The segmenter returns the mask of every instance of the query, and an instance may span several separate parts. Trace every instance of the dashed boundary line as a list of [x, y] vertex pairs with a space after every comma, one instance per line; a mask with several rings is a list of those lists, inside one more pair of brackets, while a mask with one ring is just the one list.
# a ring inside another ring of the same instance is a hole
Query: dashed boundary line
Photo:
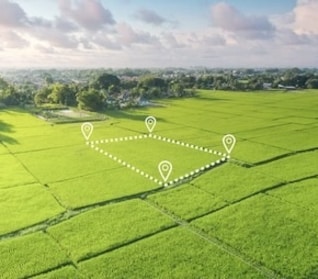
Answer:
[[[131, 170], [157, 184], [165, 187], [177, 185], [182, 183], [195, 175], [198, 175], [219, 165], [226, 162], [230, 159], [230, 155], [225, 153], [200, 146], [169, 138], [158, 135], [155, 135], [150, 133], [150, 134], [120, 137], [104, 139], [92, 141], [86, 141], [86, 145], [90, 147], [95, 151], [105, 156], [119, 164]], [[131, 141], [141, 140], [143, 139], [152, 139], [164, 142], [166, 143], [178, 145], [187, 148], [195, 150], [201, 152], [208, 153], [212, 155], [220, 156], [220, 159], [213, 161], [193, 170], [190, 172], [180, 176], [179, 177], [169, 181], [163, 181], [149, 174], [135, 166], [120, 158], [112, 154], [99, 146], [102, 144], [107, 144], [124, 142]]]

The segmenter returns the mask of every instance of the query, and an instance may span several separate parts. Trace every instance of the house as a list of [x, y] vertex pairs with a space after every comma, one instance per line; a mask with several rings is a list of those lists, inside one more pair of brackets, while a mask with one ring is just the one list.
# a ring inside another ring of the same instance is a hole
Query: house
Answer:
[[268, 83], [264, 82], [263, 85], [263, 89], [271, 89], [272, 87], [272, 83]]
[[294, 86], [291, 86], [287, 85], [287, 86], [279, 84], [278, 87], [278, 88], [288, 90], [295, 90], [298, 89]]
[[137, 102], [138, 106], [143, 106], [141, 107], [146, 106], [150, 105], [150, 104], [149, 100], [146, 99], [142, 97], [141, 96], [138, 100], [137, 98]]

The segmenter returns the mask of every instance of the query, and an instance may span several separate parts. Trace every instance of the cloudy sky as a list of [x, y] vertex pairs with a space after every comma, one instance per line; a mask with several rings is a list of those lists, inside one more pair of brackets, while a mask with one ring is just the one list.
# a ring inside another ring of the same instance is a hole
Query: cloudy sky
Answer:
[[131, 67], [135, 68], [146, 67], [190, 67], [194, 66], [223, 67], [318, 67], [318, 0], [145, 0], [0, 0], [0, 68], [15, 67], [53, 67], [72, 68], [77, 67], [92, 68], [96, 67], [115, 68]]

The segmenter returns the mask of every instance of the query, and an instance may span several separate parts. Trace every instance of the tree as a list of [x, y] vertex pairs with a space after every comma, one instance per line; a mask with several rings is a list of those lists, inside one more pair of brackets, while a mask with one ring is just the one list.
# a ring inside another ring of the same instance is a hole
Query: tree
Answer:
[[133, 80], [122, 80], [121, 83], [121, 88], [128, 90], [130, 90], [136, 87], [138, 83], [136, 79], [131, 79]]
[[52, 91], [48, 97], [53, 103], [62, 104], [67, 106], [70, 105], [75, 105], [76, 103], [76, 93], [69, 85], [65, 84], [55, 83], [52, 87]]
[[196, 81], [196, 87], [202, 89], [209, 89], [213, 87], [214, 79], [215, 78], [211, 75], [203, 75], [205, 76], [200, 76]]
[[110, 95], [114, 95], [118, 93], [120, 93], [120, 87], [112, 84], [112, 85], [109, 86], [107, 92], [108, 90], [108, 94]]
[[34, 97], [34, 101], [36, 105], [41, 105], [49, 102], [49, 100], [48, 96], [51, 94], [52, 90], [50, 87], [44, 87], [40, 89], [39, 89], [35, 95]]
[[184, 86], [186, 88], [193, 88], [195, 85], [196, 84], [196, 80], [195, 76], [189, 75], [184, 75], [184, 74], [180, 77], [180, 81]]
[[147, 89], [149, 89], [153, 87], [160, 88], [160, 90], [165, 90], [167, 86], [167, 85], [164, 79], [157, 77], [156, 77], [152, 75], [147, 75], [143, 77], [139, 80], [138, 86]]
[[82, 109], [92, 111], [96, 111], [101, 110], [104, 106], [104, 97], [98, 90], [92, 89], [88, 89], [90, 90], [84, 90], [79, 93], [77, 97], [78, 105], [80, 109]]
[[318, 89], [318, 78], [312, 78], [308, 80], [307, 79], [306, 86], [309, 90], [310, 89]]
[[50, 75], [52, 74], [46, 73], [44, 75], [44, 79], [47, 86], [48, 86], [54, 83], [54, 80], [52, 76]]
[[180, 97], [184, 96], [185, 91], [183, 90], [185, 89], [183, 85], [181, 84], [183, 83], [177, 82], [172, 82], [171, 87], [171, 91], [174, 97]]
[[29, 81], [28, 81], [24, 83], [16, 86], [16, 89], [19, 95], [20, 103], [20, 104], [24, 105], [25, 104], [33, 104], [34, 102], [34, 95], [37, 90], [37, 85]]
[[151, 87], [149, 91], [148, 89], [149, 97], [150, 99], [154, 98], [158, 98], [160, 97], [162, 92], [161, 91], [159, 87]]
[[142, 92], [142, 96], [149, 99], [152, 98], [157, 98], [166, 95], [168, 88], [167, 83], [164, 79], [151, 75], [146, 75], [141, 78], [138, 83], [137, 87], [140, 89], [139, 92]]
[[33, 92], [35, 88], [34, 84], [28, 82], [24, 84], [13, 85], [9, 83], [0, 77], [0, 102], [2, 102], [7, 105], [21, 105], [23, 106], [27, 103], [32, 103], [33, 101]]
[[111, 74], [105, 73], [103, 73], [99, 75], [91, 82], [91, 87], [96, 90], [108, 90], [110, 86], [119, 86], [120, 84], [120, 79], [116, 76]]
[[7, 81], [1, 77], [0, 78], [0, 90], [6, 89], [9, 85]]
[[255, 77], [254, 78], [250, 80], [248, 84], [248, 88], [251, 90], [262, 90], [263, 88], [263, 84], [262, 80], [258, 79], [260, 78]]
[[15, 89], [12, 85], [8, 85], [6, 88], [1, 90], [0, 93], [0, 101], [7, 105], [19, 105], [19, 96]]
[[218, 90], [223, 89], [225, 83], [225, 79], [223, 75], [219, 75], [214, 78], [213, 87]]

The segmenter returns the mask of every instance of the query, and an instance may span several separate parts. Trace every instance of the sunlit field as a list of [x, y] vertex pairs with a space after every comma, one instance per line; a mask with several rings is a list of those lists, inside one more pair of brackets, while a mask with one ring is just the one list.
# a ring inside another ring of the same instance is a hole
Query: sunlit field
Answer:
[[[10, 108], [0, 109], [0, 278], [84, 278], [318, 278], [318, 90], [283, 92], [226, 92], [201, 90], [194, 98], [159, 100], [157, 106], [106, 112], [105, 120], [93, 122], [94, 130], [88, 141], [81, 134], [81, 123], [61, 124], [48, 123], [25, 110]], [[227, 133], [236, 136], [236, 144], [228, 158], [222, 139]], [[171, 162], [172, 170], [166, 182], [160, 174], [158, 164], [165, 160]], [[150, 137], [144, 121], [147, 116], [155, 116], [157, 123]]]

